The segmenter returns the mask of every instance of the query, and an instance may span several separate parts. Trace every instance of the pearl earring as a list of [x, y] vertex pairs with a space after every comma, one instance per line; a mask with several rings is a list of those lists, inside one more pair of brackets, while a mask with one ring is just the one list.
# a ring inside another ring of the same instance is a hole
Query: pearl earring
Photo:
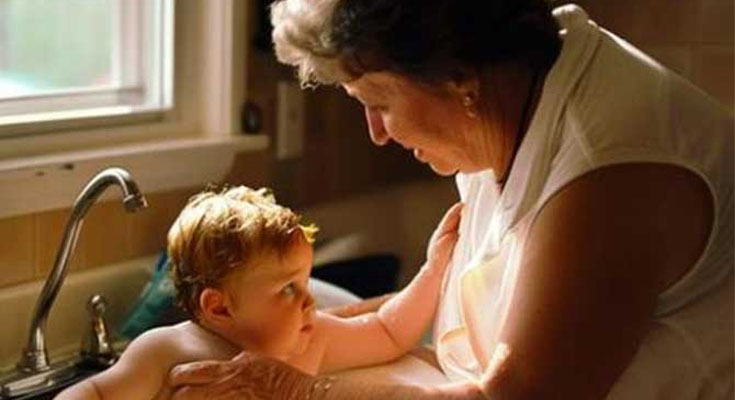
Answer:
[[473, 119], [477, 117], [477, 112], [475, 109], [474, 105], [475, 101], [473, 96], [470, 94], [468, 94], [462, 97], [462, 104], [466, 109], [466, 113], [468, 117], [473, 118]]

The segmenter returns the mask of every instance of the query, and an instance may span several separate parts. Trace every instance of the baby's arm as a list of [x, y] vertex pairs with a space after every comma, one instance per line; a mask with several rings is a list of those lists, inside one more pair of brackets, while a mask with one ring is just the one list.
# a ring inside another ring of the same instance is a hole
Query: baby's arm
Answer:
[[320, 313], [317, 316], [324, 342], [324, 352], [319, 370], [322, 372], [358, 366], [387, 362], [404, 354], [417, 345], [435, 313], [438, 301], [441, 283], [455, 243], [457, 239], [460, 216], [462, 206], [458, 202], [447, 212], [432, 236], [429, 245], [427, 261], [409, 285], [379, 308], [377, 312], [346, 319]]
[[166, 339], [168, 334], [161, 330], [152, 330], [135, 339], [126, 349], [117, 363], [108, 369], [83, 381], [78, 383], [59, 394], [54, 400], [125, 400], [130, 399], [149, 400], [154, 398], [162, 387], [167, 372], [171, 351], [170, 341]]

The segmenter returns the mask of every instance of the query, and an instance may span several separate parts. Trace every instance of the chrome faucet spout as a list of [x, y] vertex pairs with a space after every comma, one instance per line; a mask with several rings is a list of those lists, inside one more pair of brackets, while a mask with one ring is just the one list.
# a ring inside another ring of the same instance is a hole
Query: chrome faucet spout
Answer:
[[33, 316], [31, 320], [29, 336], [17, 367], [22, 373], [36, 373], [46, 371], [50, 368], [44, 332], [48, 315], [65, 278], [69, 261], [73, 254], [84, 217], [92, 205], [103, 192], [110, 186], [115, 185], [120, 187], [123, 195], [123, 204], [127, 212], [133, 212], [146, 207], [147, 203], [135, 182], [127, 171], [121, 168], [113, 167], [101, 171], [91, 179], [81, 192], [75, 201], [65, 228], [53, 267], [38, 298]]

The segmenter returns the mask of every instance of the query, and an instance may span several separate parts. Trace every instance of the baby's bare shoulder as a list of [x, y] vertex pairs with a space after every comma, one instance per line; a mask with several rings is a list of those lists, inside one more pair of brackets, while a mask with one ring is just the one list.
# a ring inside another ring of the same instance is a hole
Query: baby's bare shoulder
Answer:
[[182, 355], [181, 361], [190, 361], [208, 359], [230, 359], [239, 353], [242, 349], [236, 347], [219, 336], [200, 326], [190, 321], [175, 326], [176, 330], [173, 333], [177, 342], [176, 345]]
[[140, 355], [156, 351], [160, 345], [165, 343], [167, 335], [165, 333], [166, 328], [157, 328], [145, 332], [134, 339], [128, 344], [122, 354], [122, 357], [134, 355], [136, 358]]
[[154, 368], [166, 371], [176, 365], [189, 362], [212, 359], [229, 359], [236, 355], [240, 350], [228, 345], [216, 336], [191, 322], [187, 321], [176, 325], [153, 329], [142, 334], [131, 343], [122, 355], [121, 360], [129, 364], [145, 363]]
[[[90, 378], [96, 389], [105, 398], [151, 398], [165, 386], [168, 372], [172, 366], [178, 363], [183, 349], [181, 345], [184, 341], [177, 338], [180, 334], [177, 326], [152, 329], [137, 337], [126, 347], [117, 363], [105, 371]], [[136, 382], [135, 386], [129, 383]]]
[[182, 359], [187, 359], [187, 353], [191, 352], [192, 343], [193, 339], [191, 334], [185, 326], [189, 322], [185, 322], [177, 325], [156, 328], [145, 332], [132, 341], [123, 353], [123, 359], [127, 356], [134, 358], [137, 360], [144, 359], [149, 362], [161, 365], [169, 365], [177, 363]]

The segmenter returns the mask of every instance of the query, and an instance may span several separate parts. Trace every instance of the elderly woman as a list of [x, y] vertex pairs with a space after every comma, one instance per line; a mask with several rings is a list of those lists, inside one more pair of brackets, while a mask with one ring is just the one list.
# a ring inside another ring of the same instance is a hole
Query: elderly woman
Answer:
[[359, 381], [306, 376], [272, 360], [245, 355], [234, 361], [191, 364], [178, 367], [171, 373], [174, 383], [182, 386], [177, 398], [256, 399], [659, 399], [724, 399], [733, 397], [733, 116], [689, 83], [590, 20], [582, 9], [570, 5], [551, 11], [543, 0], [282, 0], [273, 6], [274, 39], [278, 60], [296, 66], [303, 85], [336, 84], [363, 104], [371, 139], [378, 146], [394, 140], [440, 175], [454, 175], [464, 207], [459, 240], [445, 280], [434, 325], [434, 344], [439, 368], [450, 383], [433, 385]]

